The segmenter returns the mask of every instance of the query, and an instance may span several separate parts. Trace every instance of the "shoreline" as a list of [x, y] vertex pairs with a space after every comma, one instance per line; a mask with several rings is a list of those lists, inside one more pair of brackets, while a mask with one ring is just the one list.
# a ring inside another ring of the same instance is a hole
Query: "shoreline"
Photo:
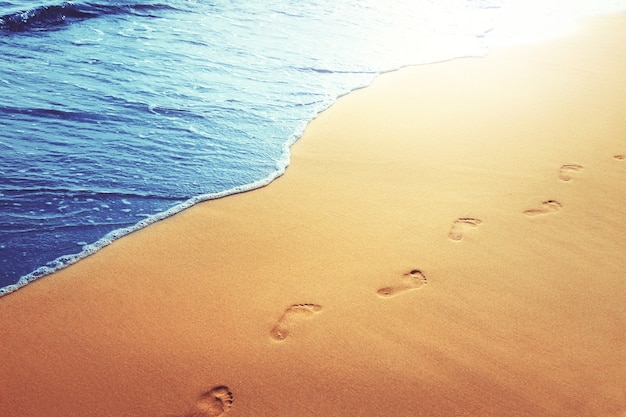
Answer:
[[199, 409], [197, 416], [302, 416], [389, 415], [408, 416], [594, 416], [623, 417], [626, 412], [626, 328], [624, 250], [626, 187], [625, 67], [626, 13], [591, 19], [578, 34], [533, 45], [498, 49], [487, 56], [410, 67], [378, 76], [370, 86], [349, 93], [313, 120], [291, 150], [291, 162], [286, 174], [262, 188], [197, 205], [124, 237], [77, 263], [0, 298], [1, 384], [0, 409], [17, 416], [181, 416]]
[[[334, 103], [318, 112], [301, 130], [296, 130], [284, 144], [282, 158], [276, 161], [277, 170], [264, 177], [253, 182], [217, 192], [197, 195], [167, 210], [143, 219], [132, 225], [111, 231], [95, 242], [85, 245], [79, 253], [65, 254], [49, 262], [45, 265], [38, 267], [28, 274], [21, 276], [16, 283], [0, 287], [0, 298], [16, 291], [35, 281], [60, 271], [96, 253], [119, 239], [144, 228], [173, 216], [198, 204], [224, 198], [241, 193], [245, 193], [266, 187], [279, 178], [284, 175], [291, 162], [291, 148], [302, 136], [306, 127], [321, 114], [328, 110]], [[460, 59], [484, 58], [484, 56], [475, 56], [469, 55], [443, 59], [438, 61], [415, 64], [407, 64], [395, 69], [387, 70], [377, 73], [368, 84], [355, 87], [351, 90], [337, 96], [335, 101], [356, 91], [366, 88], [379, 76], [399, 71], [404, 68], [425, 65], [434, 65]]]

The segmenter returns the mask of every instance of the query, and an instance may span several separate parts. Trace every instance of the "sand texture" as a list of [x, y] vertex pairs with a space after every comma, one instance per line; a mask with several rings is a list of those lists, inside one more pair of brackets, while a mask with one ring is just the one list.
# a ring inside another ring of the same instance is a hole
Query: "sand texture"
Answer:
[[313, 121], [292, 151], [292, 162], [285, 175], [265, 188], [204, 203], [121, 239], [83, 261], [0, 299], [0, 415], [14, 417], [217, 417], [441, 416], [626, 417], [626, 15], [596, 18], [567, 38], [493, 51], [487, 59], [471, 58], [408, 68], [378, 77], [370, 87], [350, 93]]

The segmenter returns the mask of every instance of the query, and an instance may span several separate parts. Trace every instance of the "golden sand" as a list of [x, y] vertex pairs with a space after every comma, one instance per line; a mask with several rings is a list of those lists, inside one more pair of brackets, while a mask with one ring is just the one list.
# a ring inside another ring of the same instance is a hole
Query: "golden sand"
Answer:
[[121, 239], [85, 260], [0, 299], [0, 415], [15, 417], [168, 416], [329, 417], [504, 416], [625, 417], [626, 404], [626, 15], [597, 18], [572, 37], [495, 51], [486, 59], [461, 59], [439, 64], [412, 67], [378, 77], [370, 87], [349, 94], [311, 123], [302, 139], [292, 148], [292, 163], [285, 175], [265, 188], [204, 203]]

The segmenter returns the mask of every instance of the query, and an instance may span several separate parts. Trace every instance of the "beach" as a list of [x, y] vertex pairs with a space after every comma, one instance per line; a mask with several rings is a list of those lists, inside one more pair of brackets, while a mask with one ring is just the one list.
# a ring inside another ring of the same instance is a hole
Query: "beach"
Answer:
[[199, 416], [317, 417], [326, 416], [535, 416], [626, 417], [626, 123], [626, 14], [591, 18], [570, 36], [494, 50], [485, 58], [469, 58], [405, 68], [379, 76], [369, 87], [349, 93], [313, 121], [292, 149], [291, 163], [284, 175], [264, 188], [205, 202], [122, 238], [86, 259], [0, 298], [0, 415], [21, 417], [64, 416], [166, 417]]

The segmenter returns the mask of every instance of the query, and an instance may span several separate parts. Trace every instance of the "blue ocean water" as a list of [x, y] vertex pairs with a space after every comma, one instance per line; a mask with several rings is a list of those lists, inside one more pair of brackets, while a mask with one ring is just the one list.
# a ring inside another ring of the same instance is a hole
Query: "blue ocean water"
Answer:
[[464, 56], [483, 56], [487, 50], [486, 38], [506, 0], [362, 0], [260, 1], [240, 0], [141, 0], [86, 2], [25, 1], [9, 0], [0, 2], [0, 209], [0, 296], [91, 254], [117, 238], [200, 202], [263, 186], [283, 173], [289, 162], [289, 146], [298, 139], [308, 122], [342, 95], [368, 84], [377, 74], [408, 65], [441, 61]]

